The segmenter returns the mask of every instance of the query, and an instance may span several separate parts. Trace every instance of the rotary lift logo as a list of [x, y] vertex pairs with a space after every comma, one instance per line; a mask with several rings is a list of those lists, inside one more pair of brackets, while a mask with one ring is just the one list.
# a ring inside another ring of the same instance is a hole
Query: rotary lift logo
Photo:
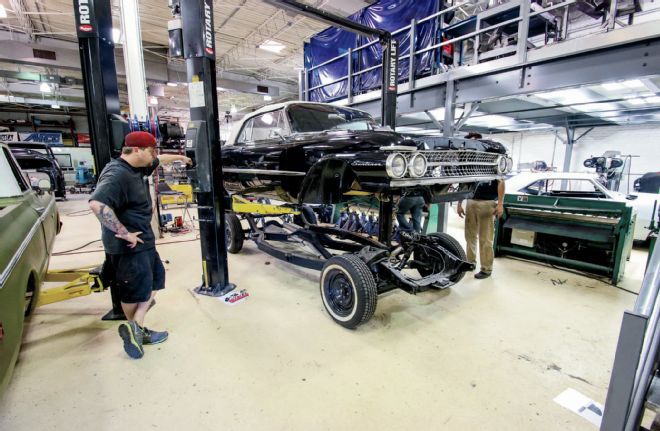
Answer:
[[89, 0], [79, 0], [78, 8], [79, 16], [79, 30], [85, 32], [92, 32], [93, 28], [90, 23], [90, 13]]
[[212, 56], [214, 52], [213, 47], [213, 35], [212, 18], [212, 14], [210, 5], [205, 2], [204, 6], [205, 8], [205, 33], [204, 31], [205, 49], [206, 53]]

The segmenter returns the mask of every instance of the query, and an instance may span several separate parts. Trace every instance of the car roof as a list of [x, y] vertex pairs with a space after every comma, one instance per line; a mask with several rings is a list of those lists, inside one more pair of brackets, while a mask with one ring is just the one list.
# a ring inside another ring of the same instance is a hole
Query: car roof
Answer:
[[20, 147], [27, 148], [50, 148], [50, 146], [46, 144], [42, 143], [33, 142], [21, 141], [13, 141], [11, 142], [4, 142], [7, 144], [11, 147], [22, 148]]
[[597, 177], [597, 173], [579, 172], [522, 172], [510, 178], [512, 179], [516, 178], [525, 179], [529, 178], [531, 182], [536, 179], [593, 179]]
[[289, 101], [267, 105], [253, 112], [247, 114], [233, 126], [230, 134], [227, 140], [228, 143], [233, 143], [237, 137], [238, 133], [242, 128], [244, 123], [250, 119], [261, 114], [277, 110], [288, 107], [292, 105], [312, 105], [331, 106], [361, 112], [368, 114], [367, 112], [354, 108], [331, 104], [331, 103], [310, 102], [304, 101]]

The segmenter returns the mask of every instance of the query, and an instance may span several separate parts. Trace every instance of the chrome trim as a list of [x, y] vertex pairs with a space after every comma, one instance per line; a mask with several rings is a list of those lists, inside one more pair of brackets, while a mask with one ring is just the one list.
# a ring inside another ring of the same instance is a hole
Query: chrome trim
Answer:
[[419, 149], [415, 146], [399, 145], [392, 145], [390, 146], [383, 146], [379, 147], [379, 150], [384, 151], [396, 151], [411, 152], [416, 151]]
[[0, 289], [3, 288], [8, 278], [32, 240], [38, 228], [41, 228], [43, 222], [49, 214], [51, 209], [55, 204], [55, 199], [53, 199], [39, 218], [34, 224], [31, 229], [10, 261], [7, 266], [0, 275]]
[[252, 174], [260, 175], [287, 176], [304, 176], [308, 173], [305, 172], [295, 171], [273, 170], [261, 169], [256, 169], [244, 168], [246, 169], [238, 168], [223, 168], [223, 172], [227, 173]]
[[407, 187], [423, 185], [449, 184], [475, 182], [483, 182], [501, 179], [503, 178], [498, 175], [493, 175], [491, 176], [475, 176], [471, 177], [467, 176], [459, 177], [443, 177], [431, 178], [427, 177], [421, 178], [413, 178], [393, 179], [389, 182], [391, 187]]

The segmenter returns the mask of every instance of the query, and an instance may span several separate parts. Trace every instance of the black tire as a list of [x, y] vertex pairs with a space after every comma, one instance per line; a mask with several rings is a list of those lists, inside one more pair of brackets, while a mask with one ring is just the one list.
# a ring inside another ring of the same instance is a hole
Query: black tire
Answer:
[[242, 249], [244, 240], [244, 232], [240, 220], [235, 213], [231, 212], [225, 214], [225, 237], [226, 247], [228, 252], [234, 254], [238, 253]]
[[[428, 234], [428, 235], [439, 239], [440, 245], [462, 260], [467, 261], [467, 257], [463, 248], [459, 242], [449, 234], [442, 232]], [[455, 284], [459, 282], [464, 277], [465, 271], [448, 278], [450, 281]], [[431, 272], [419, 267], [418, 272], [424, 277], [429, 275], [433, 272]]]
[[371, 271], [363, 261], [355, 255], [346, 254], [339, 256], [334, 256], [327, 261], [322, 270], [320, 280], [320, 291], [325, 309], [334, 321], [345, 328], [352, 329], [370, 320], [375, 311], [377, 302], [377, 287]]

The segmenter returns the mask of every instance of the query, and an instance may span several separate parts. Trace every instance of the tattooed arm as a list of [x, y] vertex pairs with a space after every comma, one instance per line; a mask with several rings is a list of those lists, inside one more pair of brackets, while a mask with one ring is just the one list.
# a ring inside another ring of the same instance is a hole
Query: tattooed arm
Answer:
[[118, 219], [112, 208], [107, 205], [95, 200], [90, 200], [89, 205], [92, 210], [103, 226], [116, 233], [117, 238], [123, 239], [129, 243], [127, 247], [134, 248], [138, 243], [143, 243], [139, 236], [143, 232], [136, 232], [130, 233], [127, 229]]

